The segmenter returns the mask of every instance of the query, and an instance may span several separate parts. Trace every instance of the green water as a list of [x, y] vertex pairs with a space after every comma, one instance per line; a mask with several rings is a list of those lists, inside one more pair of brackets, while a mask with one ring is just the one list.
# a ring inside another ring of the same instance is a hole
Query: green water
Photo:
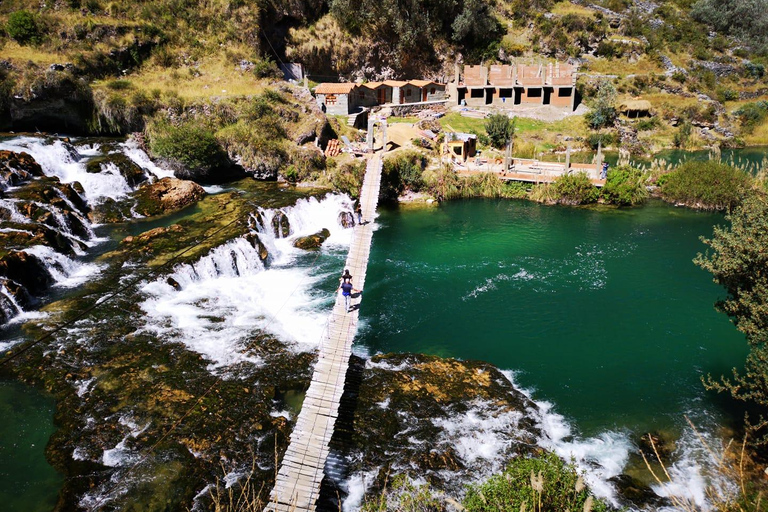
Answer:
[[0, 440], [0, 509], [7, 511], [40, 512], [52, 510], [56, 502], [58, 492], [62, 483], [62, 478], [46, 461], [44, 451], [49, 438], [55, 430], [53, 424], [54, 400], [32, 388], [16, 382], [0, 381]]
[[522, 201], [469, 200], [447, 203], [435, 209], [416, 211], [383, 211], [378, 221], [381, 225], [374, 238], [363, 313], [367, 325], [358, 344], [372, 352], [409, 351], [488, 361], [499, 367], [519, 372], [515, 379], [524, 387], [535, 389], [535, 398], [550, 401], [584, 434], [592, 435], [610, 428], [639, 432], [673, 427], [684, 422], [682, 415], [703, 410], [717, 414], [717, 406], [699, 382], [702, 373], [720, 374], [744, 362], [746, 343], [727, 318], [713, 309], [713, 304], [723, 293], [706, 272], [693, 265], [692, 258], [705, 248], [698, 237], [711, 234], [713, 225], [724, 222], [720, 215], [674, 208], [658, 202], [628, 210], [549, 207]]

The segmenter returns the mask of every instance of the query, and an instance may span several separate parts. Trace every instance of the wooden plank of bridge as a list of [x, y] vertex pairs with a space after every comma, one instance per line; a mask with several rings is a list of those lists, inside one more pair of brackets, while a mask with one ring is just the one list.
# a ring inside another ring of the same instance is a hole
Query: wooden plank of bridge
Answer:
[[[338, 295], [331, 313], [326, 331], [321, 341], [318, 358], [312, 379], [280, 466], [269, 503], [264, 510], [278, 512], [295, 512], [314, 511], [318, 496], [341, 398], [358, 322], [358, 309], [363, 296], [351, 299], [352, 311], [346, 311], [343, 297]], [[368, 223], [356, 226], [345, 267], [350, 271], [354, 288], [363, 290], [373, 231], [371, 222], [375, 215], [379, 192], [382, 166], [380, 158], [374, 156], [368, 162], [360, 199], [363, 218]]]

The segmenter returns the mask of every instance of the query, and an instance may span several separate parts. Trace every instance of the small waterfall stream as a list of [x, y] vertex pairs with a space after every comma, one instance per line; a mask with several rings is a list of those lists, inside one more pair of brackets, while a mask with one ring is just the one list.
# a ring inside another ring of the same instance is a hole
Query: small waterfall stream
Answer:
[[[212, 361], [212, 368], [229, 365], [244, 360], [259, 363], [254, 359], [250, 359], [241, 342], [256, 329], [273, 334], [286, 343], [295, 344], [300, 351], [317, 346], [328, 314], [324, 306], [331, 304], [333, 289], [317, 293], [312, 288], [329, 276], [311, 264], [322, 253], [310, 254], [291, 245], [296, 238], [312, 234], [326, 227], [331, 233], [321, 252], [337, 254], [341, 261], [351, 241], [351, 231], [339, 225], [339, 215], [352, 209], [351, 201], [347, 196], [331, 195], [323, 199], [300, 199], [295, 206], [279, 209], [261, 209], [252, 216], [252, 232], [269, 252], [268, 262], [262, 261], [259, 246], [242, 236], [216, 248], [195, 263], [177, 266], [168, 278], [164, 277], [146, 284], [143, 288], [148, 297], [141, 305], [146, 314], [146, 328], [164, 339], [176, 339]], [[274, 216], [285, 216], [291, 233], [285, 238], [272, 227]]]
[[[80, 144], [76, 141], [27, 136], [0, 140], [0, 150], [30, 154], [40, 166], [46, 178], [53, 178], [58, 181], [39, 182], [42, 178], [27, 176], [19, 184], [3, 180], [4, 197], [0, 198], [0, 219], [4, 220], [0, 233], [22, 236], [33, 241], [21, 250], [35, 272], [46, 273], [46, 278], [59, 287], [72, 287], [80, 285], [100, 270], [100, 265], [80, 261], [87, 251], [105, 240], [96, 236], [93, 224], [86, 214], [88, 210], [108, 200], [121, 200], [127, 198], [135, 189], [114, 163], [107, 161], [99, 165], [100, 172], [89, 172], [88, 162], [95, 158], [117, 154], [126, 156], [143, 170], [146, 179], [152, 180], [173, 175], [171, 171], [164, 170], [156, 166], [134, 141], [121, 142], [105, 141]], [[24, 285], [6, 278], [0, 280], [0, 321], [23, 321], [26, 307], [34, 305], [35, 300], [21, 302], [17, 297], [19, 287]], [[46, 202], [28, 197], [28, 187], [42, 187], [39, 193], [48, 198]]]

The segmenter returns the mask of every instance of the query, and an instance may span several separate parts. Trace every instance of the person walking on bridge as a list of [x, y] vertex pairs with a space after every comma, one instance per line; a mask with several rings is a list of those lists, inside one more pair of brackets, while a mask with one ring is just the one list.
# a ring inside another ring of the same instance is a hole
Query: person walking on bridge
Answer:
[[362, 209], [360, 200], [358, 200], [355, 210], [356, 215], [357, 213], [358, 225], [362, 225], [363, 224], [362, 213]]
[[341, 290], [342, 294], [344, 298], [345, 306], [345, 311], [348, 312], [350, 311], [350, 300], [353, 293], [362, 293], [362, 291], [354, 288], [351, 282], [351, 275], [350, 280], [342, 279], [342, 282], [337, 290]]

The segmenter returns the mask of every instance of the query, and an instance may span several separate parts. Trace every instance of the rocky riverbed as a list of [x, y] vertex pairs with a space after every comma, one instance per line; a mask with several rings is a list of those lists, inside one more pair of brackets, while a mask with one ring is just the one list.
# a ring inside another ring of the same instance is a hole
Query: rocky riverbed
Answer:
[[[2, 377], [17, 379], [51, 393], [56, 398], [56, 431], [45, 450], [49, 462], [66, 477], [55, 510], [81, 510], [103, 505], [117, 510], [208, 510], [216, 488], [247, 482], [255, 496], [266, 497], [310, 379], [322, 328], [334, 285], [354, 227], [351, 199], [323, 191], [244, 179], [207, 193], [199, 185], [164, 175], [133, 154], [130, 165], [107, 150], [107, 159], [80, 174], [54, 173], [28, 154], [7, 151], [0, 154], [5, 184], [0, 232], [5, 248], [0, 259], [6, 294], [18, 309], [8, 311], [5, 322], [22, 321], [26, 341], [49, 336], [0, 369]], [[324, 506], [337, 507], [336, 492], [351, 510], [386, 487], [388, 479], [403, 474], [459, 500], [466, 485], [500, 471], [511, 458], [537, 455], [553, 446], [545, 425], [549, 414], [516, 387], [510, 377], [489, 364], [413, 354], [392, 354], [354, 359], [332, 454], [344, 463], [325, 489]], [[105, 155], [99, 146], [57, 141], [45, 147], [67, 152], [79, 170]], [[626, 476], [618, 485], [639, 500], [648, 496], [648, 487]], [[48, 294], [76, 276], [85, 265], [88, 271], [64, 293]], [[93, 178], [101, 173], [121, 187], [118, 194]], [[115, 160], [132, 172], [122, 175]], [[86, 185], [70, 178], [84, 175]], [[23, 316], [41, 306], [34, 318]], [[93, 220], [115, 224], [96, 226]]]

